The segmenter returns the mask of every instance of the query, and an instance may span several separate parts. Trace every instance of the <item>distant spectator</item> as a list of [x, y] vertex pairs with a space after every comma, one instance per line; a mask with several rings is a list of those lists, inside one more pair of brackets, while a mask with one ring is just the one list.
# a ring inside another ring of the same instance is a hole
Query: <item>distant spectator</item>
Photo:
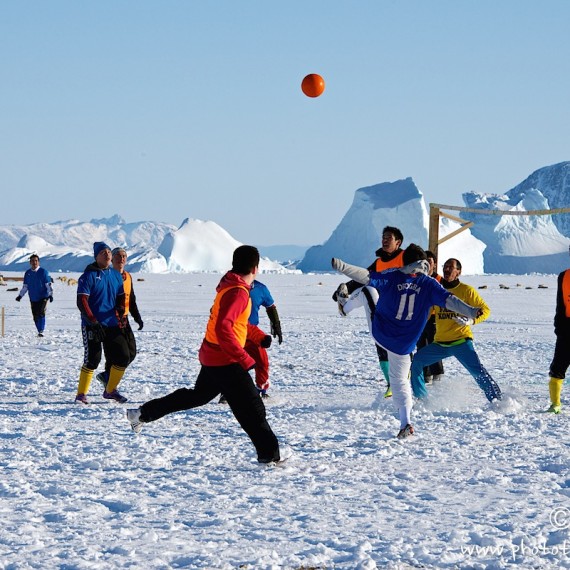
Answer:
[[16, 299], [19, 303], [24, 295], [28, 292], [30, 300], [33, 318], [39, 337], [43, 337], [45, 328], [45, 315], [48, 300], [53, 303], [53, 293], [52, 280], [48, 271], [40, 266], [40, 260], [38, 254], [32, 254], [29, 259], [31, 268], [26, 271], [24, 277], [23, 285]]

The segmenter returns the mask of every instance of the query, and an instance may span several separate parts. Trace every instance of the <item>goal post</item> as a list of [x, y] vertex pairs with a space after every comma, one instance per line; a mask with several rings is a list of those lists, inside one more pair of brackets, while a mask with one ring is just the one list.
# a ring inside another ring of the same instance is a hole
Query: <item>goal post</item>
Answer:
[[[520, 211], [502, 210], [490, 210], [430, 203], [429, 222], [428, 249], [434, 253], [437, 259], [438, 251], [438, 246], [448, 240], [460, 233], [473, 226], [475, 222], [467, 221], [441, 210], [447, 210], [471, 213], [485, 215], [512, 216], [533, 216], [550, 215], [570, 213], [570, 208], [562, 208], [535, 210]], [[439, 223], [441, 217], [445, 217], [460, 223], [461, 227], [451, 233], [440, 239], [439, 236]]]

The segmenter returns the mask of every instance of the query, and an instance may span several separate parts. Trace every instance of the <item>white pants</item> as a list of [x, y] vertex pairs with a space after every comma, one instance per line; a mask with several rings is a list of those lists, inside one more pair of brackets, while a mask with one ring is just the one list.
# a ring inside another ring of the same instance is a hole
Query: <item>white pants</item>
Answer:
[[342, 305], [343, 311], [347, 315], [356, 308], [363, 307], [364, 309], [370, 333], [372, 336], [372, 316], [379, 298], [378, 291], [374, 288], [369, 286], [365, 286], [355, 290]]
[[400, 355], [379, 344], [387, 351], [390, 370], [390, 383], [393, 394], [393, 400], [399, 412], [400, 426], [402, 430], [407, 424], [411, 424], [411, 412], [413, 405], [412, 389], [409, 375], [411, 364], [410, 354]]
[[[411, 423], [411, 412], [413, 404], [412, 391], [409, 375], [411, 364], [411, 360], [409, 355], [399, 355], [379, 343], [374, 339], [377, 345], [387, 351], [390, 370], [390, 385], [392, 389], [393, 396], [393, 400], [399, 412], [400, 424], [400, 429]], [[373, 338], [372, 329], [372, 317], [374, 310], [379, 298], [378, 292], [374, 287], [365, 286], [354, 291], [342, 306], [344, 313], [348, 314], [353, 310], [359, 307], [363, 307], [365, 311], [370, 333]]]

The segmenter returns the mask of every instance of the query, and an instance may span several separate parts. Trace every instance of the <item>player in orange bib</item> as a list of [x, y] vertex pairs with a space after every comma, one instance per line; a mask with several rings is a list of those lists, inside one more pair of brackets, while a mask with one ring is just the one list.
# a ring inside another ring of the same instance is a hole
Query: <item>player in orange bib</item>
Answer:
[[[121, 247], [117, 247], [112, 250], [112, 257], [111, 259], [112, 267], [120, 273], [123, 279], [124, 299], [124, 312], [120, 324], [126, 340], [129, 356], [128, 366], [132, 363], [136, 356], [137, 352], [136, 340], [128, 318], [129, 313], [138, 325], [138, 331], [142, 330], [144, 325], [138, 306], [131, 275], [125, 268], [127, 261], [127, 254], [125, 249]], [[96, 378], [106, 390], [110, 376], [111, 366], [110, 362], [106, 357], [105, 367], [105, 371], [97, 374]]]
[[556, 340], [554, 356], [550, 366], [550, 373], [549, 388], [551, 404], [547, 411], [558, 415], [561, 411], [561, 394], [565, 376], [570, 364], [570, 268], [558, 274], [558, 282], [556, 308], [554, 323], [554, 331], [556, 336]]
[[218, 284], [205, 335], [198, 354], [201, 368], [193, 388], [181, 388], [166, 396], [146, 402], [140, 408], [127, 410], [127, 417], [133, 430], [138, 434], [145, 423], [155, 421], [168, 414], [205, 405], [220, 394], [224, 395], [235, 417], [256, 448], [258, 461], [262, 463], [280, 462], [279, 444], [267, 420], [265, 407], [249, 372], [255, 365], [255, 361], [245, 350], [251, 304], [250, 289], [258, 271], [259, 253], [255, 247], [243, 245], [234, 251], [231, 271], [227, 272]]

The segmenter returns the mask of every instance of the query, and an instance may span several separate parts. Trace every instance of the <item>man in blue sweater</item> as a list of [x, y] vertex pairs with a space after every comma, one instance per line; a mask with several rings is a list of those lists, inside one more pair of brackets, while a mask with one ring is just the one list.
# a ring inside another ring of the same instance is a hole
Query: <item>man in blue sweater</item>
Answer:
[[40, 260], [38, 254], [34, 254], [29, 257], [30, 268], [25, 272], [23, 286], [15, 300], [19, 302], [28, 292], [30, 300], [33, 318], [39, 337], [43, 337], [45, 326], [45, 313], [48, 300], [53, 302], [53, 293], [52, 280], [48, 271], [40, 267]]

